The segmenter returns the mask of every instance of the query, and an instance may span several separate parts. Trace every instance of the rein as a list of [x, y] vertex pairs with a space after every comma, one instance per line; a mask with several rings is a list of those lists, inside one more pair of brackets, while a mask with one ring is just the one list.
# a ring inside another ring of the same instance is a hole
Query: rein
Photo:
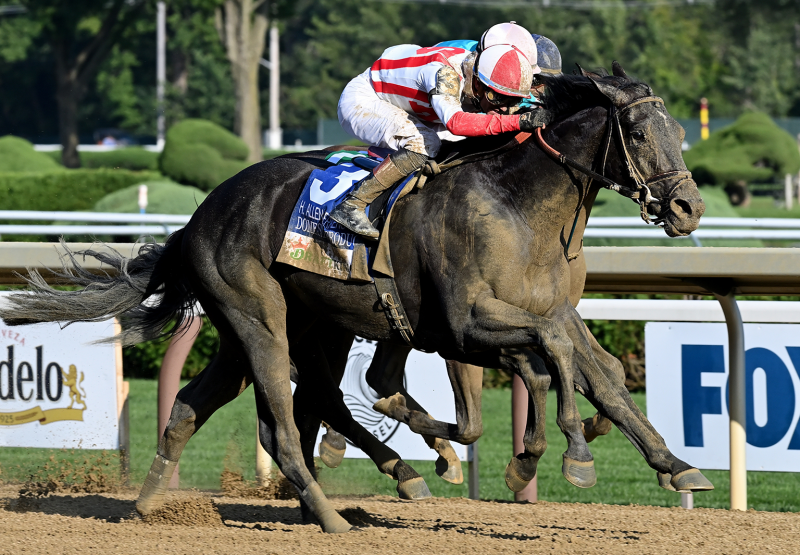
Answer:
[[[650, 204], [661, 200], [652, 196], [649, 185], [669, 178], [680, 177], [679, 183], [667, 194], [671, 196], [673, 192], [690, 178], [691, 173], [685, 170], [674, 170], [655, 175], [645, 179], [634, 164], [625, 144], [618, 115], [639, 104], [656, 102], [663, 104], [663, 99], [656, 96], [647, 96], [635, 100], [618, 109], [612, 104], [609, 110], [604, 154], [600, 171], [604, 171], [612, 134], [622, 155], [623, 160], [630, 176], [635, 184], [633, 188], [618, 183], [564, 155], [547, 144], [542, 135], [540, 127], [535, 130], [535, 135], [538, 146], [546, 153], [560, 164], [571, 167], [585, 174], [593, 180], [600, 182], [604, 188], [614, 191], [637, 202], [640, 206], [640, 216], [646, 223], [659, 225], [663, 220], [658, 218], [651, 219], [646, 211]], [[579, 205], [567, 245], [568, 250], [575, 228], [580, 209]]]

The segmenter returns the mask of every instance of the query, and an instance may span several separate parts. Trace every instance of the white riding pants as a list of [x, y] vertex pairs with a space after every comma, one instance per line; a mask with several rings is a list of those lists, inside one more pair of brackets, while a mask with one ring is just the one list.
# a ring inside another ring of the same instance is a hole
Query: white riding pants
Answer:
[[400, 108], [378, 97], [371, 84], [368, 69], [350, 81], [341, 95], [338, 106], [338, 119], [343, 129], [351, 135], [367, 144], [397, 150], [404, 148], [433, 158], [439, 151], [442, 140], [458, 140], [462, 138], [453, 135], [442, 125], [431, 124], [432, 127]]

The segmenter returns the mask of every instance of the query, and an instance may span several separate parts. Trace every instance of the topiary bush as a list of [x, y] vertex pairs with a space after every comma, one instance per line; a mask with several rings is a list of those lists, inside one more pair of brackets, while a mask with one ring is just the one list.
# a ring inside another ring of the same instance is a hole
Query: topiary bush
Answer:
[[743, 115], [733, 124], [711, 134], [707, 140], [698, 142], [688, 151], [684, 153], [684, 161], [698, 183], [727, 185], [741, 181], [748, 183], [769, 181], [783, 178], [786, 173], [796, 174], [800, 168], [800, 155], [795, 138], [776, 125], [767, 114], [752, 112]]
[[45, 153], [36, 151], [31, 143], [24, 139], [9, 135], [0, 138], [0, 173], [13, 172], [44, 172], [64, 169], [59, 163]]
[[238, 137], [213, 122], [197, 119], [187, 119], [171, 127], [167, 133], [164, 149], [159, 159], [160, 169], [165, 175], [177, 182], [195, 186], [207, 192], [250, 165], [246, 160], [249, 150], [245, 143]]
[[95, 212], [139, 213], [138, 198], [139, 185], [144, 184], [148, 186], [148, 201], [147, 212], [157, 214], [192, 214], [200, 203], [206, 198], [207, 194], [199, 189], [190, 186], [186, 186], [167, 180], [159, 180], [142, 182], [108, 194], [96, 203], [93, 208]]
[[[107, 168], [112, 169], [126, 169], [136, 171], [158, 171], [158, 163], [159, 153], [146, 150], [141, 147], [127, 147], [109, 151], [97, 152], [79, 152], [81, 167], [87, 169]], [[61, 156], [61, 150], [46, 153], [60, 164]]]
[[0, 205], [5, 210], [76, 211], [91, 210], [98, 201], [110, 193], [140, 183], [159, 180], [162, 176], [155, 172], [136, 172], [125, 170], [98, 169], [94, 170], [78, 169], [39, 173], [0, 173]]

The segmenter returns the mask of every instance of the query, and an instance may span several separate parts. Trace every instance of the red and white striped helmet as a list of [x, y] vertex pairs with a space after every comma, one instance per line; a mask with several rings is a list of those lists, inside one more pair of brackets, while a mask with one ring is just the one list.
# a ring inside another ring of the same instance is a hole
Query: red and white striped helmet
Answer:
[[477, 62], [477, 76], [482, 83], [501, 95], [519, 97], [529, 97], [533, 76], [532, 66], [522, 52], [510, 45], [503, 44], [488, 47], [480, 53]]
[[533, 69], [533, 74], [539, 73], [537, 54], [537, 46], [530, 32], [523, 27], [513, 22], [503, 23], [495, 25], [488, 29], [482, 36], [478, 47], [482, 51], [492, 46], [504, 44], [513, 46], [522, 52], [529, 61]]

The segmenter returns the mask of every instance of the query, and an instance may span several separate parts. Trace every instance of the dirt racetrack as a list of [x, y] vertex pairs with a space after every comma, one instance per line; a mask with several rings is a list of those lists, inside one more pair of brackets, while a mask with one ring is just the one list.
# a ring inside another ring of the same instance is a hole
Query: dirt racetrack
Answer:
[[423, 502], [406, 502], [388, 497], [333, 498], [337, 510], [358, 529], [339, 536], [323, 534], [317, 526], [301, 524], [298, 502], [234, 498], [209, 493], [183, 492], [170, 494], [169, 507], [144, 521], [134, 514], [135, 491], [115, 494], [53, 494], [40, 499], [20, 499], [17, 494], [19, 487], [0, 487], [0, 553], [129, 553], [139, 555], [155, 553], [306, 554], [426, 553], [438, 555], [476, 553], [546, 553], [727, 554], [750, 553], [793, 554], [800, 552], [800, 514], [757, 512], [738, 513], [712, 509], [685, 510], [674, 508], [547, 503], [533, 505], [459, 499], [434, 499]]

